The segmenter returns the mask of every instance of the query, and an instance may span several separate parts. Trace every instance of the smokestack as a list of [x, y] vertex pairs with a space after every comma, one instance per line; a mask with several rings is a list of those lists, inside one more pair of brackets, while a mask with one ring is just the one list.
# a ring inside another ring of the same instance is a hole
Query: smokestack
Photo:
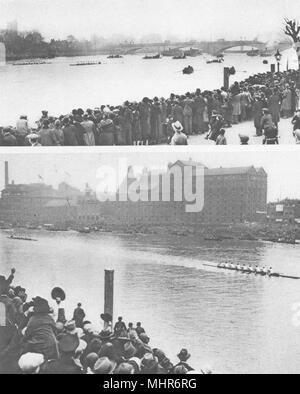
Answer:
[[9, 170], [8, 163], [6, 160], [5, 165], [5, 187], [6, 189], [9, 184]]

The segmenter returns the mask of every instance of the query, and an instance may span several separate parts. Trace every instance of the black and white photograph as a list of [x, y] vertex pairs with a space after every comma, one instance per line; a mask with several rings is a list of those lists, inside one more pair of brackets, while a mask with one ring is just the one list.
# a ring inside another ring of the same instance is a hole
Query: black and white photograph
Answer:
[[[294, 0], [210, 0], [0, 0], [0, 375], [106, 375], [94, 381], [97, 390], [115, 389], [198, 389], [203, 375], [299, 374], [300, 370], [300, 92], [300, 5]], [[116, 375], [136, 375], [129, 378]]]
[[300, 13], [297, 0], [240, 1], [230, 0], [128, 0], [0, 0], [0, 84], [1, 88], [0, 107], [0, 146], [63, 146], [204, 145], [225, 145], [300, 144], [300, 78], [299, 73], [300, 25]]
[[1, 154], [0, 173], [1, 186], [0, 213], [1, 304], [1, 321], [3, 326], [6, 311], [7, 326], [0, 328], [7, 334], [1, 341], [1, 371], [20, 373], [166, 374], [257, 373], [297, 373], [299, 364], [300, 258], [300, 172], [297, 151], [265, 153], [261, 150], [252, 152], [222, 152], [157, 153], [83, 154]]

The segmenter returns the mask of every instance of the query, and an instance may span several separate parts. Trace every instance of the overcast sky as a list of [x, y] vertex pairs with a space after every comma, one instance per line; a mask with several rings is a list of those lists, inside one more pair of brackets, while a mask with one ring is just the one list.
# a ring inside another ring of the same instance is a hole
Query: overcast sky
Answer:
[[128, 153], [101, 154], [97, 153], [79, 154], [68, 153], [48, 154], [12, 154], [0, 153], [0, 190], [4, 188], [4, 161], [9, 160], [10, 180], [14, 179], [16, 183], [23, 183], [40, 182], [39, 175], [43, 177], [45, 183], [56, 186], [63, 181], [84, 190], [86, 182], [95, 190], [97, 186], [96, 172], [102, 165], [109, 165], [117, 168], [119, 159], [127, 159], [128, 165], [152, 168], [156, 166], [166, 168], [169, 162], [174, 162], [179, 159], [187, 160], [191, 158], [202, 163], [210, 168], [220, 167], [247, 166], [264, 167], [269, 176], [269, 202], [285, 197], [300, 198], [300, 177], [299, 152], [293, 148], [285, 148], [275, 152], [271, 151], [265, 152], [264, 147], [243, 151], [238, 146], [235, 150], [229, 149], [221, 153], [209, 151], [201, 152], [193, 150], [185, 153]]
[[0, 0], [0, 27], [6, 27], [6, 23], [17, 19], [20, 30], [39, 29], [47, 39], [52, 38], [65, 37], [70, 34], [75, 35], [80, 38], [88, 38], [94, 33], [106, 37], [118, 34], [132, 35], [138, 37], [152, 33], [160, 34], [165, 38], [169, 35], [174, 35], [180, 38], [202, 38], [207, 39], [247, 37], [251, 39], [257, 36], [271, 38], [276, 36], [280, 31], [284, 17], [300, 18], [299, 0], [249, 0], [245, 1], [237, 0], [98, 0]]

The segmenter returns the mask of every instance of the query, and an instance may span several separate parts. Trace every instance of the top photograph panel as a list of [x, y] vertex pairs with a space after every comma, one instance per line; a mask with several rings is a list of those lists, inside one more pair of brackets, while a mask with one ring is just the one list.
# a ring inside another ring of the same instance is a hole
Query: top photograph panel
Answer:
[[300, 11], [298, 1], [292, 0], [250, 0], [242, 3], [238, 0], [212, 0], [208, 2], [201, 0], [41, 0], [0, 0], [0, 147], [81, 146], [232, 145], [300, 145]]

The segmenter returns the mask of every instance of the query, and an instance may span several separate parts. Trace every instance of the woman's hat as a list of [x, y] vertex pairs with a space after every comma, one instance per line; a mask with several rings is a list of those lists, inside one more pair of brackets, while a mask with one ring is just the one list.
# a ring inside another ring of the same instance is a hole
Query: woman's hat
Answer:
[[108, 323], [112, 322], [112, 318], [111, 314], [107, 313], [104, 313], [100, 315], [101, 319], [105, 322]]
[[66, 295], [63, 289], [59, 288], [60, 287], [56, 287], [52, 290], [51, 295], [52, 299], [55, 300], [59, 298], [61, 301], [65, 301], [66, 297]]
[[172, 127], [175, 132], [180, 132], [184, 129], [183, 128], [182, 124], [178, 121], [176, 121], [176, 122], [172, 124]]

